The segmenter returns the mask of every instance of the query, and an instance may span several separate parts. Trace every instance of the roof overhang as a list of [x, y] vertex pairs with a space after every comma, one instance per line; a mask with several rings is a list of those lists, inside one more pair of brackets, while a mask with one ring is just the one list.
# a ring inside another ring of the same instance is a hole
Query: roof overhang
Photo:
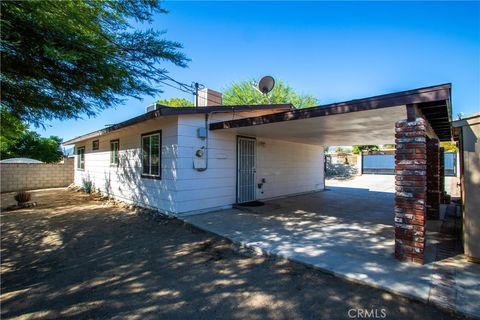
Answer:
[[480, 112], [478, 112], [470, 115], [461, 119], [456, 120], [452, 122], [452, 126], [455, 128], [471, 125], [469, 123], [469, 120], [479, 119], [480, 122]]
[[399, 92], [310, 108], [294, 110], [261, 116], [213, 123], [210, 124], [210, 130], [225, 130], [234, 131], [241, 135], [252, 135], [262, 137], [277, 138], [290, 141], [324, 145], [388, 144], [394, 142], [394, 128], [395, 122], [407, 118], [407, 106], [414, 106], [418, 116], [422, 116], [428, 121], [433, 132], [442, 141], [452, 140], [451, 119], [451, 84], [440, 85]]
[[452, 122], [454, 139], [459, 141], [462, 128], [463, 127], [470, 126], [476, 124], [476, 125], [480, 124], [480, 112], [478, 112], [470, 115], [461, 119], [456, 120]]
[[271, 111], [272, 113], [295, 109], [292, 104], [279, 104], [257, 105], [232, 105], [224, 106], [226, 105], [199, 107], [170, 107], [157, 104], [157, 110], [152, 111], [108, 127], [65, 141], [62, 145], [69, 145], [86, 140], [98, 137], [104, 134], [119, 130], [126, 127], [130, 126], [149, 120], [167, 116], [195, 114], [226, 113], [251, 112], [258, 111]]

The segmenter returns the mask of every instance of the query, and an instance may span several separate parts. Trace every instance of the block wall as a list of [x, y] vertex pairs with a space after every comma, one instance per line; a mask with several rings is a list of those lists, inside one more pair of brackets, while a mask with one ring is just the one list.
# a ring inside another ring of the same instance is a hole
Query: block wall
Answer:
[[49, 188], [60, 187], [65, 187], [73, 183], [74, 179], [74, 158], [66, 158], [63, 163], [51, 164], [45, 164], [41, 163], [35, 164], [28, 164], [6, 163], [0, 164], [1, 183], [0, 188], [1, 192], [13, 192], [23, 190], [29, 190]]

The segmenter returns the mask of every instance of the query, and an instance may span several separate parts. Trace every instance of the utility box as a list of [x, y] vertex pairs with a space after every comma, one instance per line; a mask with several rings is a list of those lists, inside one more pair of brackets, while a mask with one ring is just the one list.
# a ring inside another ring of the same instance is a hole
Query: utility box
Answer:
[[197, 129], [197, 137], [201, 139], [206, 139], [207, 135], [207, 129], [203, 127], [201, 127]]

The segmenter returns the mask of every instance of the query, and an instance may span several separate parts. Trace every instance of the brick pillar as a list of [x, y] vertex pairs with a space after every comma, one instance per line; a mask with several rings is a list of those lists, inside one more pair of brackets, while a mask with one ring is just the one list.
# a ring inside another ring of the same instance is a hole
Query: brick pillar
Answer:
[[428, 139], [427, 144], [427, 217], [430, 219], [439, 219], [440, 203], [441, 198], [440, 165], [440, 154], [439, 141], [436, 139]]
[[423, 264], [424, 260], [425, 236], [426, 198], [426, 171], [427, 167], [426, 144], [426, 131], [425, 120], [422, 118], [418, 118], [414, 121], [403, 120], [396, 123], [395, 181], [396, 186], [395, 201], [395, 257], [400, 260], [405, 261], [410, 261]]
[[445, 151], [444, 148], [441, 147], [439, 148], [440, 162], [439, 180], [440, 184], [440, 203], [445, 203], [445, 164], [444, 155]]

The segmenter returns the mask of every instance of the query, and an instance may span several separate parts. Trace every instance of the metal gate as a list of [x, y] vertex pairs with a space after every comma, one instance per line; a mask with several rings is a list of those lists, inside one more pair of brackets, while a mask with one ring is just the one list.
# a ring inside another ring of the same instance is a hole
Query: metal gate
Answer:
[[237, 140], [237, 203], [243, 203], [256, 200], [256, 178], [255, 180], [256, 172], [256, 141], [254, 138], [238, 137]]
[[367, 174], [394, 174], [395, 162], [395, 154], [367, 154], [369, 155], [362, 154], [362, 173]]

